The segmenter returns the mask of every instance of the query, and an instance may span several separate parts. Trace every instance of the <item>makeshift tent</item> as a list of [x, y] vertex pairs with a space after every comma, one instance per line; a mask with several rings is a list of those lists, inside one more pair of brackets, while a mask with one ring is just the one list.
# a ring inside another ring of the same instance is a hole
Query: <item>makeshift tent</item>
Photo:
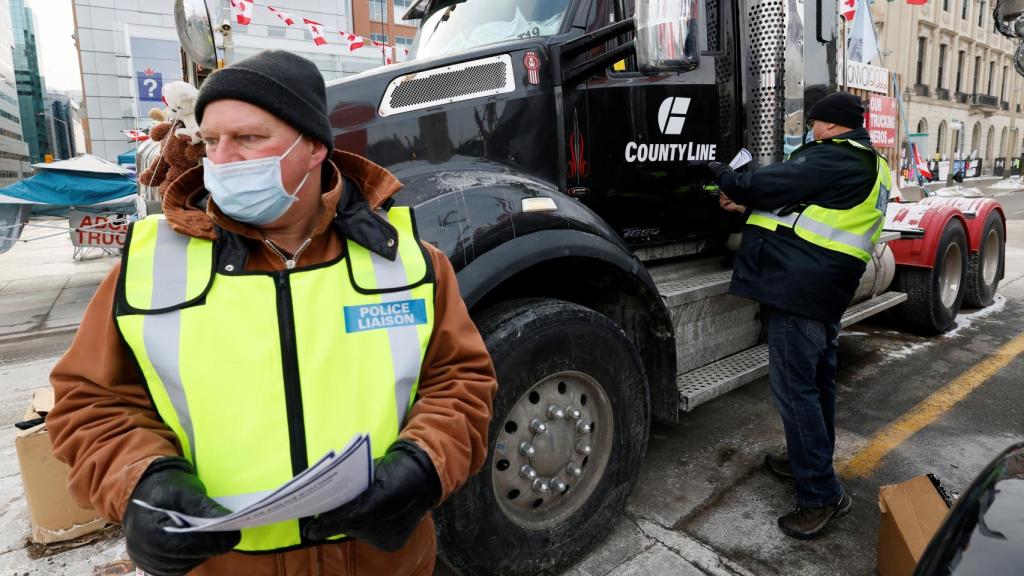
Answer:
[[45, 170], [32, 177], [0, 189], [0, 204], [31, 204], [46, 207], [88, 206], [102, 204], [132, 202], [136, 191], [136, 183], [128, 176], [95, 174], [83, 172], [59, 171]]
[[79, 172], [84, 172], [96, 174], [130, 175], [131, 171], [96, 156], [88, 154], [83, 154], [71, 159], [48, 163], [38, 163], [31, 165], [38, 170], [57, 170]]
[[136, 215], [139, 205], [136, 184], [130, 176], [132, 172], [118, 165], [90, 155], [83, 155], [73, 159], [32, 165], [38, 170], [37, 175], [0, 189], [0, 254], [10, 248], [19, 237], [30, 215], [53, 215], [66, 216], [73, 211], [79, 213]]

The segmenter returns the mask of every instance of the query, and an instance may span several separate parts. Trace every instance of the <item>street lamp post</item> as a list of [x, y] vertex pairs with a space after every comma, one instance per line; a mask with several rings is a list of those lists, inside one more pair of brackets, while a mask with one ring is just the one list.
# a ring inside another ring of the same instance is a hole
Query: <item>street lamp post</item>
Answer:
[[55, 121], [59, 122], [63, 124], [65, 129], [67, 140], [67, 145], [69, 159], [71, 154], [72, 143], [68, 123], [58, 118], [50, 113], [44, 112], [40, 112], [36, 114], [46, 117], [50, 117], [51, 121]]

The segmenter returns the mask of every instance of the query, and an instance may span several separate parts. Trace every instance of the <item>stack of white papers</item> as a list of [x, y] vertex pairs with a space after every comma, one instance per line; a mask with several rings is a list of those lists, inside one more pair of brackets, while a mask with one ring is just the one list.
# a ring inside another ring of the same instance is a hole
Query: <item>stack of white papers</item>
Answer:
[[217, 518], [204, 518], [191, 516], [171, 510], [162, 509], [136, 499], [134, 503], [149, 509], [165, 513], [174, 520], [178, 527], [165, 527], [165, 531], [176, 533], [230, 531], [271, 524], [282, 521], [312, 516], [332, 510], [354, 499], [368, 488], [373, 479], [372, 453], [369, 435], [360, 434], [355, 436], [341, 453], [330, 452], [310, 467], [276, 489], [242, 497], [215, 498], [219, 503], [232, 510], [231, 514]]
[[745, 148], [741, 148], [739, 151], [729, 164], [730, 168], [737, 170], [748, 163], [752, 160], [752, 154]]

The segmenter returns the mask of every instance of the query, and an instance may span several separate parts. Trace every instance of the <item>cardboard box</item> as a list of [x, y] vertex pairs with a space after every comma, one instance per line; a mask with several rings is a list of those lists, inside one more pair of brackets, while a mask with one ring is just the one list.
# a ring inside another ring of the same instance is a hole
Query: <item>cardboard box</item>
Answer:
[[[84, 508], [75, 503], [67, 489], [69, 468], [53, 456], [51, 442], [45, 422], [31, 428], [17, 431], [15, 442], [31, 523], [31, 538], [35, 543], [46, 544], [74, 539], [102, 529], [106, 523], [93, 510]], [[51, 387], [34, 391], [32, 402], [23, 420], [28, 421], [42, 417], [51, 410], [54, 403], [54, 395]]]
[[881, 514], [880, 522], [877, 567], [880, 576], [911, 576], [926, 547], [941, 525], [948, 511], [947, 506], [930, 480], [922, 475], [899, 484], [880, 487], [878, 502]]

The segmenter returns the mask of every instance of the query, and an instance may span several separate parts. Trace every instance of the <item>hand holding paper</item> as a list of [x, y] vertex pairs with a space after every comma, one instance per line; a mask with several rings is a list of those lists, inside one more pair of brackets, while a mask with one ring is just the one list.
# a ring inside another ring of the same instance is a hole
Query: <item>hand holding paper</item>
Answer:
[[[152, 574], [185, 574], [208, 559], [228, 552], [237, 545], [241, 537], [239, 531], [232, 531], [204, 534], [168, 534], [165, 530], [177, 522], [155, 506], [165, 507], [186, 513], [207, 517], [227, 516], [229, 511], [207, 496], [205, 488], [186, 459], [175, 457], [159, 458], [150, 464], [132, 494], [132, 498], [123, 514], [122, 521], [128, 554], [143, 571]], [[153, 504], [139, 504], [143, 499]]]
[[390, 446], [385, 456], [376, 462], [375, 477], [371, 487], [353, 501], [319, 516], [307, 523], [303, 535], [310, 540], [323, 540], [339, 533], [350, 535], [386, 552], [394, 552], [402, 547], [430, 509], [436, 504], [441, 495], [440, 479], [429, 456], [412, 441], [400, 440]]
[[218, 517], [196, 516], [176, 510], [161, 508], [140, 500], [132, 500], [139, 506], [166, 514], [178, 525], [163, 528], [168, 533], [218, 532], [232, 531], [315, 515], [335, 508], [350, 501], [366, 490], [373, 478], [370, 437], [362, 434], [354, 437], [341, 453], [330, 452], [309, 468], [274, 490], [244, 496], [216, 499], [222, 504], [235, 509], [232, 513]]

